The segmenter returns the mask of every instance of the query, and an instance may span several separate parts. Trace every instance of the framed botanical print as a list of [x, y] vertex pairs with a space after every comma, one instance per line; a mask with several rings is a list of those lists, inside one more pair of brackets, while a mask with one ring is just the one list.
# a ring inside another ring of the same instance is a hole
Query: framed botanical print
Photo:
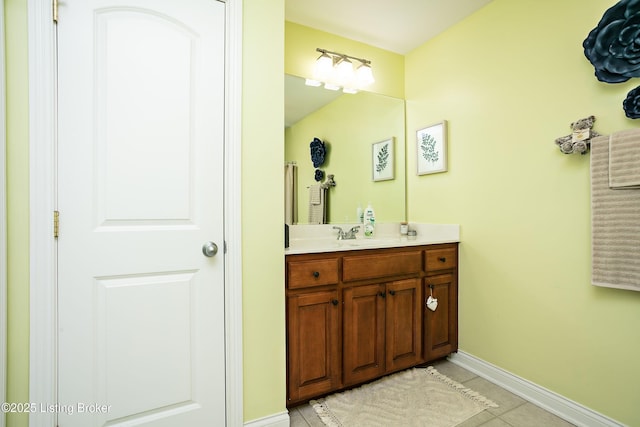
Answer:
[[443, 121], [421, 129], [417, 131], [417, 139], [416, 143], [417, 151], [417, 174], [422, 175], [443, 172], [447, 172], [447, 128], [446, 121]]
[[372, 144], [372, 177], [373, 181], [381, 181], [394, 179], [394, 137]]

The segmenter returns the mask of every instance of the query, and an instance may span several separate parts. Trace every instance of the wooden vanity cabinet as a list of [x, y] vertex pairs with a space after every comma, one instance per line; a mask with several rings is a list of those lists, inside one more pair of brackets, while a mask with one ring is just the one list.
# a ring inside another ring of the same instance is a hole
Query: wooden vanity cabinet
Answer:
[[343, 313], [343, 377], [344, 385], [356, 384], [402, 369], [419, 364], [422, 360], [422, 286], [419, 278], [412, 278], [380, 284], [374, 284], [344, 288], [343, 293], [344, 304]]
[[411, 367], [423, 362], [422, 347], [422, 312], [424, 304], [423, 297], [423, 290], [419, 277], [395, 281], [387, 284], [386, 311], [386, 372], [388, 373]]
[[[458, 312], [457, 255], [458, 251], [457, 245], [440, 247], [425, 250], [425, 259], [424, 296], [425, 303], [424, 308], [424, 350], [423, 350], [425, 361], [435, 360], [457, 351], [458, 347]], [[439, 301], [436, 310], [432, 311], [426, 307], [426, 300], [431, 295]]]
[[[359, 250], [316, 254], [286, 255], [287, 283], [287, 406], [377, 378], [386, 374], [411, 367], [442, 357], [457, 350], [457, 244], [449, 244], [382, 249]], [[438, 307], [434, 313], [425, 308], [426, 298], [431, 292], [438, 300]]]
[[287, 342], [288, 400], [293, 401], [299, 401], [332, 391], [339, 387], [341, 369], [339, 344], [340, 342], [338, 290], [328, 290], [297, 294], [287, 297], [288, 324], [287, 329]]
[[343, 311], [343, 379], [345, 385], [360, 383], [381, 376], [385, 371], [385, 301], [382, 296], [385, 292], [385, 287], [382, 283], [344, 288], [343, 293], [344, 306]]
[[341, 307], [338, 286], [339, 258], [335, 256], [300, 255], [286, 262], [287, 289], [286, 294], [287, 325], [286, 329], [287, 349], [287, 402], [298, 402], [341, 388], [341, 332], [340, 325]]
[[419, 363], [422, 351], [421, 342], [421, 288], [419, 277], [422, 270], [422, 250], [410, 247], [394, 249], [363, 251], [345, 254], [343, 261], [342, 281], [343, 287], [343, 385], [351, 385], [372, 379], [393, 371]]

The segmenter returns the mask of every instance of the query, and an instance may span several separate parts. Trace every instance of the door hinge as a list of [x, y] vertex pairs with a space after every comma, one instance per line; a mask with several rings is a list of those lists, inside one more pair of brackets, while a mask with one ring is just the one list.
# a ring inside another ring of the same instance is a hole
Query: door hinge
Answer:
[[59, 234], [59, 211], [55, 210], [57, 211], [54, 211], [54, 238], [58, 238]]
[[52, 16], [53, 22], [57, 24], [58, 20], [58, 0], [52, 0]]

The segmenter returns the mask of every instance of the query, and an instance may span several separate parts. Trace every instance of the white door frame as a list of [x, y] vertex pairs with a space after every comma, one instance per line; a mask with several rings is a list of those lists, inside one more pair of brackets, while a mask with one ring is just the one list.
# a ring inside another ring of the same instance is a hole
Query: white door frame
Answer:
[[[4, 4], [4, 0], [0, 0], [0, 313], [4, 313], [0, 316], [0, 402], [6, 402], [6, 386], [7, 318], [7, 244], [6, 236], [7, 226], [6, 195], [6, 106], [5, 73]], [[0, 427], [5, 427], [5, 414], [0, 413]]]
[[[51, 0], [28, 0], [29, 100], [30, 163], [29, 167], [30, 181], [30, 351], [29, 402], [57, 403], [57, 336], [56, 247], [53, 235], [53, 211], [57, 209], [56, 192], [56, 81], [57, 77], [55, 52], [56, 36], [55, 26], [52, 20]], [[224, 229], [226, 247], [225, 264], [225, 337], [227, 426], [243, 425], [242, 290], [241, 225], [241, 97], [242, 73], [241, 53], [242, 39], [242, 0], [224, 0], [226, 4], [225, 112]], [[29, 415], [29, 427], [53, 427], [56, 420], [56, 414], [34, 412]]]

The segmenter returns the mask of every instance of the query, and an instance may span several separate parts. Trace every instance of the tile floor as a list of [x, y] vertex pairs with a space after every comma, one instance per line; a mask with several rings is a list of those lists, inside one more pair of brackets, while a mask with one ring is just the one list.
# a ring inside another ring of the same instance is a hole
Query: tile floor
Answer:
[[[492, 400], [500, 406], [496, 408], [490, 408], [458, 425], [458, 427], [542, 427], [569, 427], [574, 425], [534, 405], [502, 388], [446, 360], [431, 363], [439, 372]], [[290, 409], [290, 427], [320, 427], [325, 426], [309, 404], [304, 404]]]

